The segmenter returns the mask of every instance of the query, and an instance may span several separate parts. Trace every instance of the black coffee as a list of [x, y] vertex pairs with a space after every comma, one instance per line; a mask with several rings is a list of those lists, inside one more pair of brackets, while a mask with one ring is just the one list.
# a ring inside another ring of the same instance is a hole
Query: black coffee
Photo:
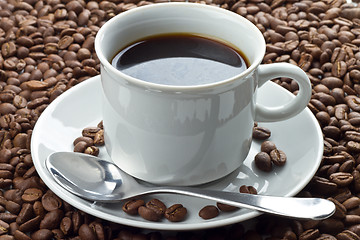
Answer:
[[167, 35], [159, 35], [139, 40], [122, 49], [112, 60], [112, 65], [124, 73], [133, 77], [149, 82], [170, 85], [196, 85], [212, 83], [224, 80], [239, 74], [248, 68], [248, 61], [240, 51], [219, 41], [212, 39], [190, 34], [169, 34]]

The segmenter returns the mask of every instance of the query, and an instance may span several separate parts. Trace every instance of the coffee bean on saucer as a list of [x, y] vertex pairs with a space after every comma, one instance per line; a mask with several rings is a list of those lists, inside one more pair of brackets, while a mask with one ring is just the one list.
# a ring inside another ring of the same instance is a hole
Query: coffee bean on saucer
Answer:
[[94, 140], [92, 138], [88, 137], [81, 136], [81, 137], [76, 138], [73, 143], [74, 147], [78, 142], [82, 141], [87, 143], [87, 147], [88, 146], [94, 145]]
[[271, 160], [273, 164], [277, 166], [281, 166], [285, 165], [287, 159], [286, 155], [282, 150], [274, 149], [270, 152], [270, 154]]
[[254, 160], [256, 167], [261, 170], [265, 172], [269, 172], [273, 170], [271, 158], [269, 154], [265, 152], [260, 152], [255, 156]]
[[89, 146], [87, 142], [83, 141], [79, 141], [79, 143], [78, 141], [74, 147], [74, 150], [72, 151], [77, 152], [84, 153], [87, 147]]
[[257, 127], [253, 127], [253, 133], [252, 135], [254, 139], [259, 140], [265, 140], [269, 138], [270, 138], [271, 134], [271, 131], [267, 128], [259, 126], [255, 126]]
[[138, 212], [141, 217], [149, 221], [155, 221], [153, 222], [159, 221], [162, 217], [163, 216], [157, 213], [157, 212], [150, 208], [148, 208], [145, 206], [141, 206], [138, 208]]
[[207, 220], [217, 217], [219, 214], [219, 209], [215, 206], [212, 205], [208, 205], [204, 207], [199, 211], [199, 216], [205, 220]]
[[224, 212], [229, 212], [234, 211], [240, 209], [237, 207], [226, 204], [218, 202], [217, 201], [216, 205], [218, 209]]
[[102, 120], [98, 123], [97, 127], [101, 128], [99, 129], [104, 129], [103, 125], [103, 121]]
[[123, 207], [122, 205], [122, 210], [126, 213], [130, 215], [137, 215], [138, 213], [138, 209], [140, 206], [144, 206], [145, 204], [144, 200], [140, 199], [132, 199], [124, 203]]
[[85, 137], [95, 138], [93, 137], [95, 136], [97, 132], [101, 130], [99, 127], [87, 127], [83, 129], [82, 134]]
[[275, 149], [276, 149], [276, 147], [275, 143], [272, 142], [267, 140], [268, 141], [264, 141], [261, 145], [261, 152], [265, 152], [269, 154], [270, 154], [271, 151]]
[[87, 147], [84, 151], [85, 154], [93, 155], [94, 156], [98, 156], [99, 154], [99, 148], [95, 146], [91, 146]]
[[256, 195], [257, 194], [257, 190], [252, 186], [250, 186], [242, 185], [241, 187], [240, 185], [239, 192], [242, 193], [252, 194]]
[[165, 214], [165, 218], [172, 222], [179, 222], [184, 220], [187, 214], [187, 209], [181, 204], [175, 204], [166, 209]]
[[157, 199], [153, 199], [148, 202], [147, 202], [145, 206], [150, 209], [151, 209], [157, 213], [159, 215], [163, 216], [167, 208], [166, 208], [165, 204], [161, 201]]
[[95, 133], [93, 140], [94, 141], [94, 145], [99, 146], [101, 146], [105, 144], [104, 139], [104, 131], [105, 130], [101, 129], [99, 131]]

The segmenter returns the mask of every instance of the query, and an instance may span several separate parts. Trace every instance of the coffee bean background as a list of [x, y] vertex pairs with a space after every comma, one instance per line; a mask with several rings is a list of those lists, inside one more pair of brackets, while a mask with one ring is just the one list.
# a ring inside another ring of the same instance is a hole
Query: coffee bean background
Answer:
[[[315, 196], [329, 199], [336, 204], [337, 210], [331, 218], [320, 221], [300, 221], [264, 215], [254, 219], [255, 226], [244, 227], [244, 223], [203, 231], [162, 233], [128, 227], [98, 219], [74, 208], [51, 192], [38, 176], [32, 162], [30, 148], [32, 130], [39, 116], [54, 99], [74, 85], [99, 74], [99, 61], [94, 50], [94, 39], [99, 28], [109, 19], [117, 14], [136, 7], [169, 0], [124, 0], [102, 1], [66, 0], [0, 0], [0, 195], [0, 240], [23, 239], [142, 239], [146, 240], [169, 239], [240, 239], [249, 240], [272, 239], [303, 240], [328, 239], [351, 240], [360, 239], [360, 63], [360, 9], [356, 3], [349, 3], [344, 0], [323, 0], [319, 1], [303, 0], [192, 0], [202, 4], [212, 4], [240, 14], [255, 24], [262, 31], [267, 43], [267, 51], [263, 63], [287, 62], [300, 66], [309, 75], [313, 90], [312, 98], [308, 106], [318, 120], [324, 135], [324, 153], [321, 165], [316, 174], [308, 185], [299, 195], [304, 197]], [[283, 78], [273, 80], [296, 95], [299, 86], [290, 79]]]

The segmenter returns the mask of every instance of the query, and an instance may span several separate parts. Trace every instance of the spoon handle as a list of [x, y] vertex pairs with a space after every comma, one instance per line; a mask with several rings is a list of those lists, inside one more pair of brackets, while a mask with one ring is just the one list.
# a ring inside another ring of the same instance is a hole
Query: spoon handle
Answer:
[[150, 189], [148, 193], [169, 193], [180, 194], [202, 198], [212, 200], [237, 207], [250, 209], [272, 214], [299, 219], [310, 219], [321, 220], [329, 217], [334, 213], [335, 209], [334, 203], [328, 200], [319, 198], [307, 198], [285, 197], [281, 197], [249, 194], [202, 189], [187, 187], [159, 187]]

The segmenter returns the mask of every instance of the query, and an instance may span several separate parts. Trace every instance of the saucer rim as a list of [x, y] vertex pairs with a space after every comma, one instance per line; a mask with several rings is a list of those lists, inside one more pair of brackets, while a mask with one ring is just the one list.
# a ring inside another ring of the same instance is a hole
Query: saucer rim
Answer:
[[[76, 208], [81, 210], [91, 215], [110, 221], [129, 226], [148, 229], [170, 231], [198, 230], [224, 226], [248, 220], [261, 215], [261, 212], [247, 210], [242, 214], [228, 218], [218, 219], [213, 219], [210, 221], [205, 221], [199, 218], [199, 221], [194, 223], [193, 222], [182, 224], [183, 222], [178, 223], [164, 222], [145, 222], [141, 220], [128, 218], [124, 218], [100, 211], [102, 206], [98, 209], [93, 204], [74, 195], [61, 188], [49, 174], [42, 165], [41, 161], [45, 162], [45, 159], [41, 160], [39, 158], [37, 135], [41, 128], [42, 122], [46, 120], [46, 116], [54, 112], [57, 105], [80, 89], [100, 81], [100, 76], [98, 75], [87, 80], [73, 87], [62, 94], [47, 107], [39, 118], [33, 130], [33, 133], [31, 141], [31, 152], [36, 170], [46, 185], [56, 194], [65, 201]], [[318, 138], [319, 148], [316, 154], [316, 161], [314, 159], [311, 173], [306, 174], [308, 177], [299, 182], [296, 188], [284, 195], [285, 196], [294, 196], [304, 188], [308, 184], [320, 165], [323, 151], [323, 145], [322, 132], [319, 125], [318, 124], [314, 127], [318, 130], [313, 134]], [[317, 119], [307, 107], [304, 111], [312, 119], [311, 124], [317, 123]], [[269, 83], [278, 87], [278, 89], [286, 92], [293, 97], [292, 93], [291, 93], [274, 83]]]

